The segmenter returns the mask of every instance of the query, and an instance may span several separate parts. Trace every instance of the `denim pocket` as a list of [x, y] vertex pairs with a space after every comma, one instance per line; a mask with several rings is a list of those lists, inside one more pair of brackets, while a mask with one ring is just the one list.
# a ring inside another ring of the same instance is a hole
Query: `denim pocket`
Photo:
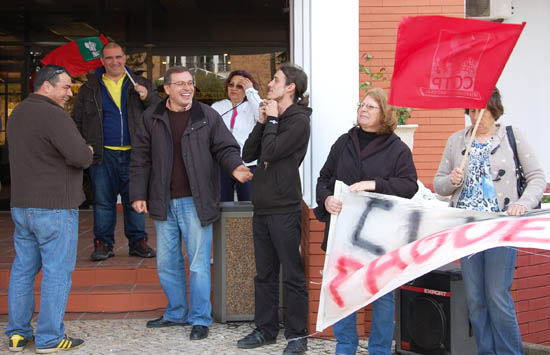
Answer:
[[40, 243], [46, 243], [58, 237], [64, 224], [62, 220], [62, 214], [60, 209], [49, 209], [33, 208], [27, 210], [27, 217], [32, 230], [37, 237]]

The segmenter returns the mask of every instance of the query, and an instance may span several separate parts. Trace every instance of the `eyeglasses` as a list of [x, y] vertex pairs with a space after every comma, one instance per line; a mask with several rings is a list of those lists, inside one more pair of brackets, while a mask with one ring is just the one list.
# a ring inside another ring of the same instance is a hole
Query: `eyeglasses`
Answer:
[[243, 89], [243, 86], [242, 85], [231, 82], [229, 84], [228, 82], [228, 87], [233, 88]]
[[194, 86], [194, 82], [192, 81], [184, 82], [186, 81], [177, 81], [179, 82], [167, 83], [169, 85], [174, 85], [179, 88], [186, 87], [192, 87]]
[[368, 111], [372, 111], [375, 110], [380, 109], [379, 107], [368, 104], [366, 104], [362, 102], [361, 102], [357, 104], [358, 109], [365, 108], [365, 106]]
[[[51, 79], [52, 79], [56, 76], [67, 71], [65, 69], [64, 67], [60, 67], [58, 68], [45, 80], [51, 83]], [[53, 83], [52, 84], [53, 86]]]

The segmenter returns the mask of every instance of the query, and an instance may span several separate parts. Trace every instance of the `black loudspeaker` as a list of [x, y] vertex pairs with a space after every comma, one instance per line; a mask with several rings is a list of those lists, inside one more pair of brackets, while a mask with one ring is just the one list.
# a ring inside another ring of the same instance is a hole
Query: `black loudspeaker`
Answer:
[[464, 286], [459, 264], [451, 263], [429, 273], [400, 287], [397, 291], [396, 322], [396, 350], [397, 354], [418, 355], [454, 355], [477, 354], [477, 348], [469, 320]]

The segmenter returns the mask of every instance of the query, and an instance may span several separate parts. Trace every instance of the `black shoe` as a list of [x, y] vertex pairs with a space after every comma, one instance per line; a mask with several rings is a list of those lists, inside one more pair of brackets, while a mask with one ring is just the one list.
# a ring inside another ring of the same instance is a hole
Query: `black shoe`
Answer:
[[30, 337], [26, 338], [18, 334], [13, 334], [9, 339], [9, 350], [13, 352], [21, 352], [28, 344], [32, 342], [34, 337]]
[[130, 256], [138, 256], [144, 258], [151, 258], [156, 256], [155, 250], [152, 249], [147, 243], [147, 238], [141, 238], [136, 244], [133, 248], [130, 248], [129, 253]]
[[115, 255], [113, 251], [113, 246], [106, 243], [101, 240], [96, 240], [95, 243], [95, 249], [91, 256], [91, 260], [94, 261], [98, 261], [105, 260]]
[[146, 326], [148, 328], [159, 328], [175, 326], [182, 326], [189, 325], [189, 323], [178, 323], [167, 320], [166, 320], [161, 316], [160, 318], [149, 321], [147, 321]]
[[52, 353], [60, 351], [66, 351], [71, 350], [78, 347], [84, 343], [84, 340], [81, 339], [68, 337], [67, 335], [64, 335], [63, 339], [61, 340], [59, 344], [49, 348], [36, 348], [36, 353], [40, 354], [47, 353]]
[[190, 340], [199, 340], [207, 338], [209, 333], [209, 328], [205, 326], [199, 325], [193, 325], [192, 328], [190, 335]]
[[243, 349], [250, 349], [276, 343], [276, 338], [270, 339], [266, 339], [263, 332], [257, 328], [255, 329], [249, 334], [237, 342], [237, 347]]
[[304, 354], [308, 347], [307, 346], [307, 338], [302, 338], [300, 339], [295, 339], [297, 340], [289, 339], [286, 347], [283, 352], [283, 355]]

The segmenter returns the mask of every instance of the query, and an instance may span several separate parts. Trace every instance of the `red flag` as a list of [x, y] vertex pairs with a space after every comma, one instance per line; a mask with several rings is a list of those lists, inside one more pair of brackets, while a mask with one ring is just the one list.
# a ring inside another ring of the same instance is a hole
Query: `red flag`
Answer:
[[101, 33], [99, 37], [89, 37], [70, 42], [62, 46], [57, 48], [51, 52], [44, 58], [40, 61], [45, 65], [50, 64], [64, 66], [71, 75], [71, 76], [75, 76], [86, 73], [102, 65], [100, 58], [102, 48], [108, 41]]
[[505, 24], [486, 21], [438, 16], [419, 16], [417, 17], [405, 17], [401, 22], [398, 29], [394, 69], [391, 85], [390, 105], [420, 108], [485, 108], [499, 77], [523, 29], [526, 24]]

